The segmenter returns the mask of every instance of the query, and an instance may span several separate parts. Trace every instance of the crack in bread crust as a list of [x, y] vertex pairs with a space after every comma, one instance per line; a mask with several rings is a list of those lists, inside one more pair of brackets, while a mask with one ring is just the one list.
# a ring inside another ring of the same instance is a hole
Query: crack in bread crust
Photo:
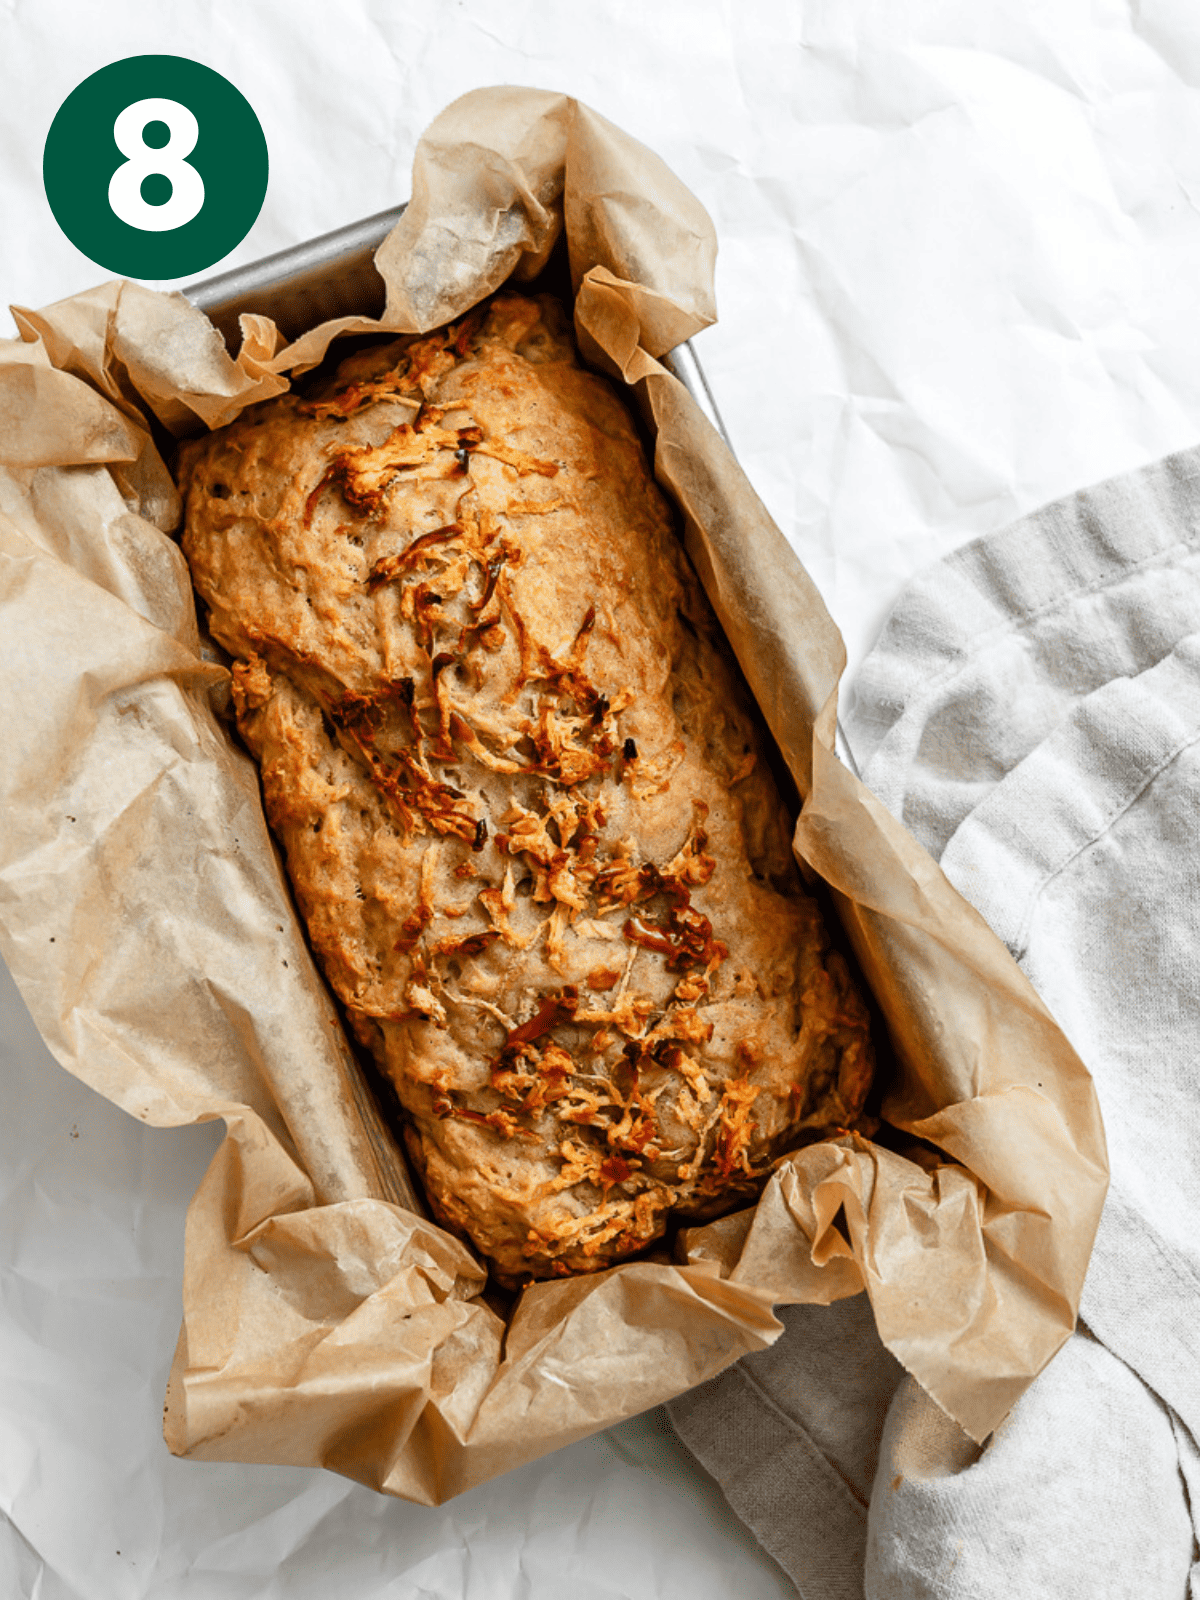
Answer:
[[857, 1118], [872, 1074], [866, 1010], [791, 860], [788, 823], [747, 697], [618, 397], [578, 363], [557, 304], [503, 293], [453, 327], [352, 356], [319, 394], [270, 400], [180, 454], [187, 513], [184, 547], [214, 635], [232, 654], [238, 727], [260, 763], [264, 797], [315, 952], [355, 1031], [396, 1087], [405, 1115], [404, 1137], [438, 1219], [472, 1240], [504, 1282], [600, 1269], [654, 1242], [675, 1219], [703, 1220], [752, 1198], [782, 1153]]

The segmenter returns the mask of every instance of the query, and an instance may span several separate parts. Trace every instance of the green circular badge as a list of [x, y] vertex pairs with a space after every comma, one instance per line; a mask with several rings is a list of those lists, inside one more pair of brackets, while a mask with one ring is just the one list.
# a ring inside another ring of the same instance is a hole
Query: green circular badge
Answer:
[[265, 197], [268, 175], [267, 147], [260, 123], [244, 96], [222, 75], [192, 60], [172, 55], [142, 55], [112, 63], [85, 79], [66, 99], [53, 120], [44, 148], [43, 177], [48, 202], [62, 230], [80, 250], [108, 270], [130, 277], [150, 279], [176, 278], [204, 270], [232, 250], [250, 230]]

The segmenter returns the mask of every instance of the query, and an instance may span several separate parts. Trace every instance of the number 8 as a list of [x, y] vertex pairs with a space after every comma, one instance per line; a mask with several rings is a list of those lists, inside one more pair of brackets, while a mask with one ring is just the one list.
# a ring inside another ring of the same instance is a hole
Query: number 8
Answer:
[[[199, 125], [192, 111], [178, 101], [164, 98], [147, 98], [127, 106], [116, 118], [112, 134], [117, 147], [128, 159], [114, 171], [108, 187], [108, 204], [121, 221], [142, 231], [165, 232], [185, 225], [199, 213], [205, 202], [205, 187], [200, 172], [183, 159], [192, 152], [199, 138]], [[142, 198], [141, 187], [146, 177], [157, 173], [166, 177], [172, 186], [169, 199], [161, 205], [151, 205]], [[165, 122], [171, 135], [166, 145], [155, 149], [144, 142], [145, 129], [153, 121]]]

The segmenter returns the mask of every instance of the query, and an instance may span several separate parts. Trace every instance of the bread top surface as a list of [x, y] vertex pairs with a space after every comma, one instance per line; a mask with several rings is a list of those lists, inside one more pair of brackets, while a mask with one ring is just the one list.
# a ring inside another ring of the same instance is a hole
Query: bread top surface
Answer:
[[406, 1115], [405, 1137], [438, 1219], [470, 1237], [505, 1281], [600, 1268], [654, 1241], [674, 1218], [703, 1218], [751, 1197], [780, 1154], [857, 1116], [871, 1075], [866, 1012], [794, 869], [787, 820], [743, 685], [677, 537], [629, 416], [608, 383], [580, 367], [557, 303], [502, 294], [451, 329], [360, 353], [313, 395], [272, 400], [182, 452], [186, 553], [214, 635], [232, 654], [239, 727], [261, 764], [264, 797], [315, 952], [354, 1029], [394, 1084]]

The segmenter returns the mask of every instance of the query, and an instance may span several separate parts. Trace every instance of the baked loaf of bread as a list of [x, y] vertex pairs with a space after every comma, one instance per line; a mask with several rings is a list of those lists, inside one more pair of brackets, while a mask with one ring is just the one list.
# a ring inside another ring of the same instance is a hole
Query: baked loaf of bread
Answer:
[[650, 474], [633, 424], [609, 384], [580, 367], [558, 303], [502, 294], [453, 327], [353, 356], [324, 387], [264, 403], [182, 453], [186, 553], [214, 635], [232, 654], [238, 726], [260, 763], [265, 801], [315, 953], [351, 1024], [399, 1093], [407, 1144], [437, 1219], [474, 1242], [504, 1282], [599, 1269], [651, 1244], [675, 1219], [705, 1219], [751, 1198], [782, 1153], [856, 1118], [872, 1070], [866, 1011], [795, 872], [786, 813], [768, 768], [745, 691]]

